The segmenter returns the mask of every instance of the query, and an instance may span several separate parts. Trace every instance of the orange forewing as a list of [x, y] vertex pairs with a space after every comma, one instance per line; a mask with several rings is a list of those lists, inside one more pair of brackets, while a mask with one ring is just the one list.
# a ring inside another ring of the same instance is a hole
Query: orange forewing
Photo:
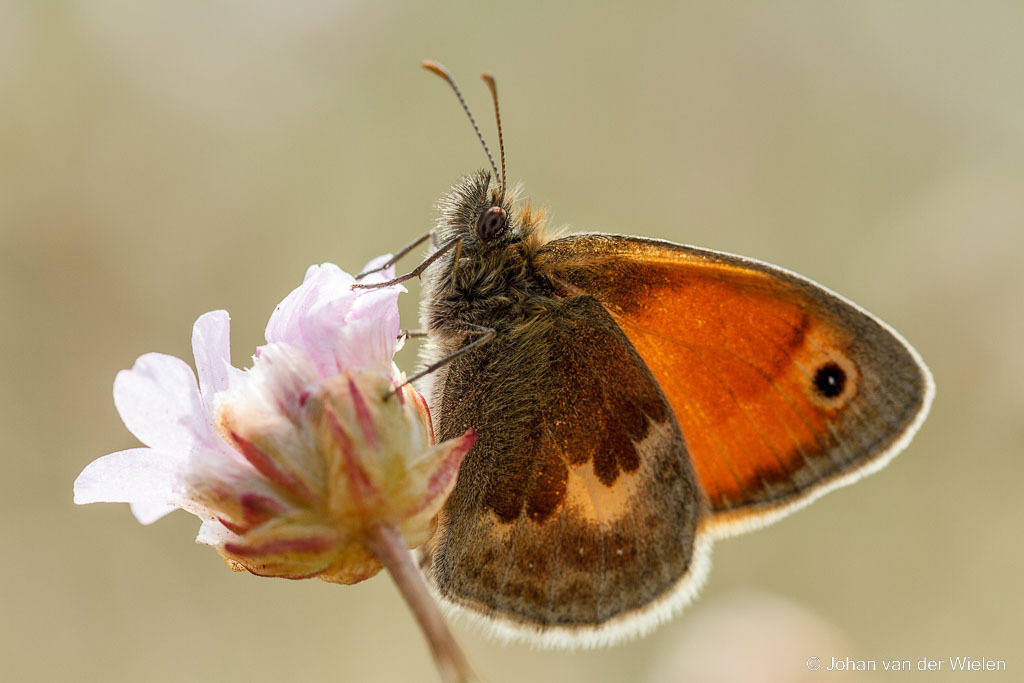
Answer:
[[912, 350], [879, 321], [812, 282], [766, 264], [703, 250], [641, 238], [583, 235], [554, 240], [542, 249], [542, 266], [566, 296], [590, 294], [603, 303], [654, 374], [674, 411], [701, 484], [718, 518], [733, 520], [786, 505], [884, 455], [921, 412], [930, 386]]

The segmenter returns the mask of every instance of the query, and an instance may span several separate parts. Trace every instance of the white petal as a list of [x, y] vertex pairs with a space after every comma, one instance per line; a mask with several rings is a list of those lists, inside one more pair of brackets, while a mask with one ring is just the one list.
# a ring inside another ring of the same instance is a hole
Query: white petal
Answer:
[[214, 546], [219, 546], [227, 542], [237, 542], [242, 538], [229, 530], [217, 520], [204, 520], [201, 525], [200, 529], [196, 538], [196, 543]]
[[230, 319], [228, 313], [223, 310], [209, 312], [199, 317], [193, 327], [192, 343], [201, 394], [209, 412], [212, 407], [211, 399], [216, 392], [226, 389], [228, 385], [228, 374], [230, 366]]
[[152, 524], [178, 508], [177, 506], [163, 504], [158, 502], [148, 501], [136, 501], [130, 503], [130, 508], [132, 513], [141, 524], [146, 525]]
[[114, 384], [114, 402], [127, 428], [147, 446], [173, 452], [186, 452], [198, 442], [208, 441], [213, 432], [200, 397], [195, 375], [184, 361], [164, 354], [150, 353], [140, 357], [131, 370], [123, 370], [118, 374]]
[[[147, 448], [138, 448], [113, 453], [98, 459], [87, 466], [74, 482], [74, 503], [79, 504], [102, 502], [127, 502], [139, 505], [146, 515], [136, 515], [143, 524], [150, 523], [177, 506], [181, 499], [179, 493], [182, 469], [186, 459], [179, 454], [162, 452]], [[155, 515], [161, 508], [167, 508], [163, 514]]]

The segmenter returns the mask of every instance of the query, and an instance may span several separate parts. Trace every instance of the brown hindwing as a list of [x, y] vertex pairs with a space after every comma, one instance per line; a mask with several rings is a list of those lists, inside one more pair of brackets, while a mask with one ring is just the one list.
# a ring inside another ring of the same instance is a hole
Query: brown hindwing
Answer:
[[605, 309], [595, 299], [585, 296], [551, 301], [551, 309], [450, 364], [441, 385], [434, 388], [437, 439], [452, 438], [472, 426], [480, 438], [463, 463], [456, 488], [440, 514], [438, 531], [425, 549], [422, 565], [443, 599], [507, 622], [538, 628], [585, 629], [642, 609], [672, 591], [691, 571], [697, 525], [705, 505], [673, 413], [647, 366]]

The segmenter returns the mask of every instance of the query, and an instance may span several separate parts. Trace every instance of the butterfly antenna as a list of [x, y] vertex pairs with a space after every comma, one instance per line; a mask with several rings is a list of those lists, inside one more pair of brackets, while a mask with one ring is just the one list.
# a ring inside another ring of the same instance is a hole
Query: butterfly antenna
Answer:
[[424, 60], [420, 65], [439, 76], [447, 82], [454, 91], [461, 105], [468, 117], [484, 149], [496, 178], [498, 174], [496, 166], [493, 157], [481, 132], [461, 92], [450, 73], [445, 67], [438, 63], [428, 60]]
[[504, 197], [506, 186], [506, 170], [505, 155], [498, 97], [495, 79], [489, 73], [483, 73], [482, 78], [490, 89], [494, 105], [498, 133], [501, 165], [501, 196]]

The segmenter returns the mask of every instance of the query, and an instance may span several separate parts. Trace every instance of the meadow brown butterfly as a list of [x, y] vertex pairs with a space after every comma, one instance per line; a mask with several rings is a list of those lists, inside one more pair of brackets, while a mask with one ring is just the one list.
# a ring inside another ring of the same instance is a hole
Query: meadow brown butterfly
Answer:
[[[905, 447], [927, 414], [934, 390], [930, 373], [915, 350], [886, 324], [826, 288], [781, 268], [738, 256], [641, 237], [582, 233], [553, 239], [545, 233], [543, 213], [515, 200], [506, 185], [503, 143], [500, 175], [484, 142], [493, 173], [481, 170], [459, 181], [442, 201], [437, 227], [417, 242], [433, 238], [434, 253], [402, 280], [429, 270], [421, 312], [428, 339], [424, 376], [438, 441], [475, 429], [479, 439], [462, 464], [457, 483], [421, 556], [421, 566], [441, 601], [479, 616], [499, 634], [547, 645], [601, 645], [650, 630], [690, 601], [707, 574], [711, 540], [768, 524], [828, 492], [881, 468]], [[470, 113], [450, 74], [437, 63], [423, 65], [446, 79]], [[493, 96], [501, 139], [495, 82], [485, 75]]]

